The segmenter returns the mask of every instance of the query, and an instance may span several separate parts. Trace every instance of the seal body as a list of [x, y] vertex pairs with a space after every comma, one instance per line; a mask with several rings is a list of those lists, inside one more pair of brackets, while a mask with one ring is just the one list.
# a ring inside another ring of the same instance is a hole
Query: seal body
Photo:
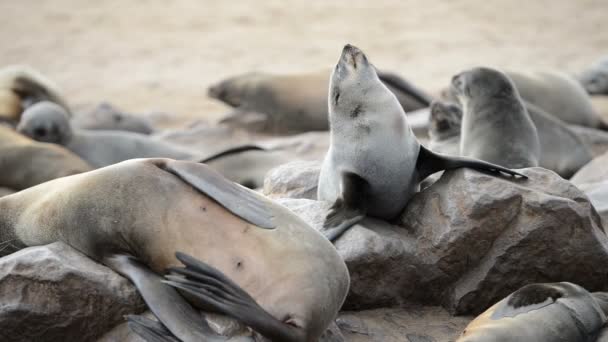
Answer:
[[462, 111], [460, 107], [455, 104], [446, 103], [438, 101], [434, 101], [430, 107], [430, 115], [428, 129], [428, 133], [430, 140], [429, 148], [436, 152], [451, 155], [460, 155], [460, 139], [462, 116]]
[[484, 341], [503, 342], [530, 341], [554, 341], [589, 342], [594, 341], [606, 321], [606, 317], [600, 306], [592, 295], [580, 286], [571, 283], [564, 282], [545, 284], [531, 284], [523, 287], [499, 302], [473, 320], [466, 328], [457, 342], [480, 342]]
[[[298, 327], [306, 332], [306, 340], [311, 341], [318, 337], [335, 317], [347, 293], [349, 281], [346, 266], [332, 245], [321, 235], [288, 210], [253, 192], [227, 181], [202, 164], [161, 159], [140, 159], [128, 161], [79, 175], [59, 179], [0, 199], [0, 238], [15, 239], [21, 244], [31, 246], [63, 241], [95, 260], [102, 262], [109, 256], [119, 254], [133, 256], [153, 272], [162, 273], [167, 267], [179, 265], [174, 252], [179, 251], [192, 255], [221, 271], [251, 295], [261, 307], [278, 320]], [[145, 284], [137, 287], [143, 292], [146, 288]], [[147, 302], [156, 300], [143, 295]], [[255, 213], [247, 217], [247, 210]]]
[[121, 111], [107, 102], [103, 102], [88, 113], [75, 114], [71, 121], [73, 127], [80, 129], [93, 130], [111, 130], [128, 131], [147, 135], [151, 134], [154, 130], [152, 126], [148, 121], [141, 117]]
[[475, 68], [456, 75], [452, 80], [452, 88], [462, 106], [463, 114], [460, 150], [461, 155], [476, 158], [512, 168], [520, 168], [538, 166], [540, 157], [540, 143], [535, 125], [531, 119], [517, 90], [507, 76], [498, 70], [486, 68]]

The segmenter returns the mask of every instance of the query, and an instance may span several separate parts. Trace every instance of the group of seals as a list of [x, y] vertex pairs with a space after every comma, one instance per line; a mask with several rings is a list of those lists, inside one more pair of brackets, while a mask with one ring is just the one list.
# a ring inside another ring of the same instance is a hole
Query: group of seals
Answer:
[[[329, 83], [329, 69], [317, 72], [287, 75], [275, 75], [259, 72], [244, 74], [229, 78], [211, 86], [208, 91], [209, 96], [236, 108], [238, 112], [226, 118], [224, 122], [238, 122], [239, 116], [245, 116], [250, 112], [267, 117], [263, 124], [258, 128], [262, 131], [273, 133], [288, 133], [328, 130], [327, 84]], [[380, 79], [395, 93], [405, 110], [413, 110], [426, 107], [430, 104], [430, 96], [397, 75], [386, 72], [380, 72]]]
[[414, 193], [418, 191], [420, 182], [433, 173], [443, 170], [465, 167], [512, 175], [524, 176], [506, 168], [479, 160], [437, 154], [420, 145], [408, 124], [406, 115], [395, 96], [380, 80], [373, 66], [362, 51], [351, 45], [346, 45], [332, 74], [329, 89], [330, 146], [321, 168], [318, 186], [318, 199], [334, 203], [324, 223], [328, 238], [333, 241], [354, 224], [367, 215], [387, 220], [392, 219], [400, 214]]
[[554, 341], [587, 342], [596, 341], [606, 321], [606, 295], [601, 293], [592, 294], [576, 284], [563, 282], [559, 283], [533, 284], [526, 285], [491, 307], [471, 322], [462, 333], [457, 342], [485, 342]]
[[[190, 305], [224, 314], [237, 319], [271, 340], [301, 342], [317, 340], [336, 316], [348, 292], [349, 276], [346, 265], [330, 242], [289, 210], [250, 190], [229, 181], [203, 164], [165, 159], [136, 159], [88, 172], [58, 179], [0, 198], [0, 242], [10, 241], [13, 248], [46, 244], [57, 241], [63, 241], [93, 259], [122, 274], [133, 282], [149, 307], [171, 334], [183, 341], [207, 341], [219, 339]], [[144, 333], [155, 334], [140, 320], [132, 319], [131, 324]], [[180, 260], [187, 268], [177, 268]], [[170, 274], [162, 275], [169, 268]]]

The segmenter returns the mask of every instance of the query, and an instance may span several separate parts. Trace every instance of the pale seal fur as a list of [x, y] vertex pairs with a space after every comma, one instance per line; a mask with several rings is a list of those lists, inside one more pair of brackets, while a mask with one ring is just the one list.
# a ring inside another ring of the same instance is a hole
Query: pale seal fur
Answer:
[[452, 90], [462, 107], [463, 116], [461, 132], [460, 155], [476, 158], [510, 168], [521, 168], [538, 166], [540, 157], [540, 142], [536, 128], [527, 111], [518, 91], [509, 78], [503, 73], [497, 70], [483, 67], [478, 67], [459, 73], [452, 78]]
[[[57, 241], [63, 241], [94, 260], [103, 263], [132, 281], [149, 307], [171, 334], [184, 341], [218, 341], [221, 337], [214, 333], [190, 304], [237, 319], [271, 340], [297, 342], [316, 341], [335, 318], [348, 292], [349, 277], [346, 265], [333, 246], [320, 234], [289, 210], [252, 191], [226, 180], [203, 164], [165, 159], [136, 159], [77, 175], [57, 179], [0, 199], [0, 242], [12, 241], [13, 248], [42, 245]], [[131, 323], [139, 331], [149, 332], [149, 328], [139, 320], [132, 318]], [[179, 269], [180, 261], [188, 267]]]
[[578, 77], [579, 81], [586, 91], [591, 95], [608, 95], [608, 56], [606, 56], [601, 59], [582, 72]]

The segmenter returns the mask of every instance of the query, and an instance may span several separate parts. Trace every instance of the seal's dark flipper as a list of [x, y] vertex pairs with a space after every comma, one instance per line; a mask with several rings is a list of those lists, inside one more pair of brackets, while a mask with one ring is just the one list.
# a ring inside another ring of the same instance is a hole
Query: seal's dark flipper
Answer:
[[432, 97], [424, 92], [413, 85], [408, 81], [401, 77], [393, 73], [385, 72], [377, 70], [378, 77], [384, 84], [396, 89], [410, 96], [420, 103], [421, 107], [428, 107], [432, 101]]
[[211, 330], [211, 329], [199, 313], [191, 307], [179, 293], [172, 287], [162, 283], [163, 278], [149, 269], [133, 257], [127, 255], [117, 254], [103, 258], [104, 264], [128, 278], [136, 287], [150, 309], [175, 337], [183, 341], [224, 341], [225, 339]]
[[226, 179], [215, 171], [203, 164], [181, 161], [170, 161], [158, 166], [173, 174], [203, 193], [213, 199], [232, 213], [259, 227], [267, 229], [274, 229], [275, 225], [272, 220], [272, 214], [262, 199], [254, 192]]
[[180, 342], [162, 323], [152, 320], [142, 316], [136, 315], [127, 315], [128, 327], [147, 342]]
[[362, 220], [367, 212], [366, 203], [370, 187], [369, 183], [357, 174], [349, 172], [342, 172], [342, 182], [341, 186], [342, 194], [331, 207], [323, 225], [326, 230], [325, 235], [329, 240], [333, 242], [354, 225]]
[[262, 147], [255, 145], [243, 145], [241, 146], [233, 147], [213, 154], [213, 155], [209, 156], [197, 161], [197, 162], [202, 163], [208, 163], [215, 160], [228, 156], [254, 150], [257, 151], [263, 151], [267, 150]]
[[305, 341], [304, 331], [286, 322], [279, 321], [263, 309], [257, 303], [249, 294], [220, 271], [188, 255], [178, 252], [175, 256], [187, 267], [183, 268], [174, 267], [169, 269], [170, 274], [167, 274], [165, 283], [188, 293], [200, 301], [202, 306], [211, 308], [219, 313], [236, 319], [247, 325], [272, 341], [299, 342]]
[[441, 170], [447, 170], [465, 167], [483, 171], [487, 171], [499, 174], [502, 173], [512, 176], [518, 176], [527, 179], [528, 177], [522, 174], [504, 167], [476, 159], [463, 157], [449, 156], [435, 153], [427, 149], [421, 144], [416, 166], [420, 182], [430, 175]]

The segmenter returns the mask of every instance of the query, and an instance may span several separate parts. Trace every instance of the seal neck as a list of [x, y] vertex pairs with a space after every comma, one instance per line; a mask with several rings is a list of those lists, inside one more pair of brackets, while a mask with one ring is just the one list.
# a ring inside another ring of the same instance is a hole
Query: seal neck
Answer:
[[12, 210], [9, 199], [0, 199], [0, 257], [10, 254], [24, 247], [26, 247], [17, 236], [15, 226], [14, 210]]

